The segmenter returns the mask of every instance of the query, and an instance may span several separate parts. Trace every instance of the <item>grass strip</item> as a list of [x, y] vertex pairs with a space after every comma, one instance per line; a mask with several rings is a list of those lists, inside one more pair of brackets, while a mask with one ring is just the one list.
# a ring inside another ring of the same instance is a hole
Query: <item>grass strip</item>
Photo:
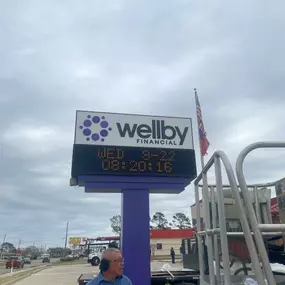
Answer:
[[60, 261], [60, 260], [53, 263], [52, 262], [52, 266], [70, 265], [76, 265], [83, 264], [87, 264], [87, 263], [86, 259], [75, 259], [77, 260], [69, 261]]
[[45, 269], [49, 267], [50, 266], [38, 266], [24, 271], [16, 274], [14, 275], [2, 277], [0, 275], [0, 285], [7, 284], [13, 284], [13, 283], [23, 279], [30, 276], [31, 275]]

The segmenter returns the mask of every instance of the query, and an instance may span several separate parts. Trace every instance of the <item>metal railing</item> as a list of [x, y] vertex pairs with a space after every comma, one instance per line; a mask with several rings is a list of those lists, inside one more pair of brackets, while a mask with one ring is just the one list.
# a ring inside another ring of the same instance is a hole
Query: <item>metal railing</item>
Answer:
[[[207, 247], [208, 262], [210, 283], [212, 285], [221, 284], [221, 279], [223, 275], [224, 284], [231, 285], [231, 276], [227, 233], [226, 228], [226, 224], [224, 204], [223, 186], [222, 181], [221, 160], [225, 168], [229, 183], [236, 205], [239, 210], [239, 216], [245, 239], [249, 252], [256, 278], [259, 285], [266, 285], [261, 266], [259, 261], [257, 251], [253, 239], [249, 224], [240, 195], [233, 169], [228, 158], [224, 152], [220, 151], [216, 151], [205, 166], [194, 182], [195, 188], [196, 211], [197, 225], [197, 234], [199, 257], [200, 277], [201, 283], [205, 278], [205, 273], [203, 269], [205, 268], [204, 249], [202, 242], [202, 239], [205, 235]], [[214, 164], [215, 170], [216, 185], [210, 185], [212, 214], [212, 222], [211, 224], [210, 215], [209, 186], [206, 177], [208, 171]], [[202, 231], [201, 224], [200, 202], [199, 193], [199, 182], [203, 179], [202, 197], [205, 214], [205, 229]], [[217, 235], [220, 235], [220, 239], [222, 255], [223, 269], [224, 273], [221, 277], [220, 270], [220, 256], [218, 250], [218, 239]], [[214, 188], [216, 188], [217, 201], [218, 205], [218, 214], [216, 211], [216, 205], [214, 192]], [[219, 223], [219, 227], [218, 229], [216, 222], [218, 217]], [[233, 235], [239, 235], [239, 233], [230, 233]], [[214, 270], [214, 261], [216, 262], [215, 271]], [[268, 283], [273, 285], [276, 283]]]
[[260, 224], [258, 221], [258, 217], [256, 217], [254, 209], [252, 204], [249, 199], [250, 199], [250, 194], [248, 188], [243, 171], [243, 166], [244, 160], [248, 154], [254, 150], [262, 148], [285, 148], [285, 142], [258, 142], [250, 145], [243, 149], [237, 159], [236, 166], [236, 173], [237, 177], [244, 200], [245, 205], [248, 215], [250, 224], [255, 237], [256, 247], [257, 247], [268, 284], [272, 285], [276, 284], [271, 268], [268, 256], [262, 236], [262, 232], [285, 231], [285, 224]]

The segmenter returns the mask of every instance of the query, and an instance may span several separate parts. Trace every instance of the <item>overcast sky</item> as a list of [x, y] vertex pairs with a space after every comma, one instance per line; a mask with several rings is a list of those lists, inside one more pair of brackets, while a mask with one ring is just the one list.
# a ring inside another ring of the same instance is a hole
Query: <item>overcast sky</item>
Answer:
[[[238, 153], [247, 145], [258, 140], [284, 140], [285, 101], [284, 90], [285, 79], [284, 40], [285, 21], [283, 1], [216, 1], [164, 0], [76, 0], [24, 0], [0, 0], [0, 158], [0, 240], [7, 233], [7, 240], [16, 243], [21, 237], [24, 247], [31, 244], [52, 246], [64, 244], [65, 223], [70, 220], [70, 235], [94, 237], [111, 233], [109, 217], [120, 213], [120, 195], [86, 194], [82, 188], [69, 187], [75, 113], [76, 109], [172, 116], [192, 117], [194, 121], [194, 140], [198, 152], [195, 108], [193, 88], [198, 88], [205, 126], [211, 146], [206, 162], [215, 149], [223, 149], [234, 163]], [[246, 176], [249, 182], [255, 181], [264, 182], [284, 177], [284, 151], [257, 151], [246, 160]], [[184, 193], [177, 195], [151, 195], [151, 212], [162, 211], [169, 217], [179, 211], [189, 215], [189, 205], [194, 202], [193, 187], [189, 186]], [[200, 170], [199, 157], [197, 155], [198, 169]]]

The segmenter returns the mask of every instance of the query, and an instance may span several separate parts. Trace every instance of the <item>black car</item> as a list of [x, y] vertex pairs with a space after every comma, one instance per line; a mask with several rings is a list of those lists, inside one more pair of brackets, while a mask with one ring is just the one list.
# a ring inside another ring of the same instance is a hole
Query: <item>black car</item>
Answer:
[[50, 263], [50, 257], [48, 256], [44, 256], [42, 262], [45, 263]]

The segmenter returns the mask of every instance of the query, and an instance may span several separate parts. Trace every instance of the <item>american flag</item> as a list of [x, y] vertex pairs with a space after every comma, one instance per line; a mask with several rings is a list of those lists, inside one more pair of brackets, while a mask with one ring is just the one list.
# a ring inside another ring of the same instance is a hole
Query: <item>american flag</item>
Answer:
[[203, 122], [201, 108], [196, 89], [195, 90], [195, 94], [196, 108], [198, 125], [199, 131], [199, 135], [200, 145], [201, 155], [204, 156], [206, 155], [210, 144], [207, 138]]

